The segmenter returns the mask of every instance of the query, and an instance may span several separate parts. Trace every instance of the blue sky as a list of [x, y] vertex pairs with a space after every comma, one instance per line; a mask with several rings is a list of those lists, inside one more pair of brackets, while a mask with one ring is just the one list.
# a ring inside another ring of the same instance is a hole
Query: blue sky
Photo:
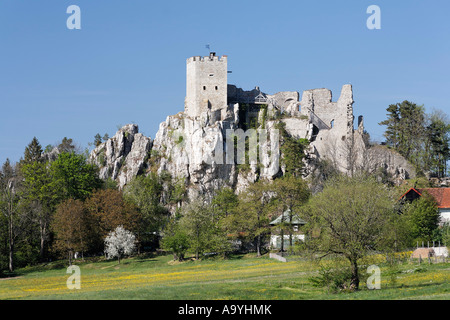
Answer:
[[[206, 43], [219, 55], [227, 54], [230, 73], [228, 82], [248, 90], [258, 86], [265, 92], [299, 91], [316, 88], [330, 88], [333, 92], [333, 100], [338, 99], [343, 84], [352, 83], [354, 91], [354, 116], [364, 115], [366, 128], [374, 140], [381, 141], [384, 128], [377, 124], [385, 118], [387, 105], [406, 100], [425, 105], [427, 112], [437, 107], [450, 115], [450, 2], [446, 0], [421, 1], [407, 0], [385, 1], [377, 0], [253, 1], [247, 0], [233, 1], [65, 0], [0, 0], [0, 160], [2, 164], [8, 156], [13, 161], [19, 161], [27, 144], [36, 136], [43, 146], [56, 143], [64, 137], [72, 138], [80, 147], [87, 148], [96, 133], [113, 135], [120, 125], [136, 123], [144, 134], [154, 138], [160, 124], [166, 117], [184, 110], [186, 58], [196, 55], [207, 55]], [[373, 3], [381, 8], [381, 30], [368, 30], [366, 8]], [[68, 30], [66, 8], [77, 4], [81, 9], [81, 30]]]

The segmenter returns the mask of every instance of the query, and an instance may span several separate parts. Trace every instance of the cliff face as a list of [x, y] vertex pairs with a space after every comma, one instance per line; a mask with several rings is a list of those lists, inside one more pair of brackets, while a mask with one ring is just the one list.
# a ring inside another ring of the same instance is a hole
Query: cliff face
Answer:
[[[238, 103], [229, 105], [221, 120], [217, 121], [213, 114], [208, 111], [197, 117], [192, 117], [183, 112], [170, 116], [161, 124], [154, 140], [139, 134], [137, 125], [128, 125], [122, 128], [111, 138], [94, 149], [89, 158], [101, 168], [100, 175], [103, 179], [112, 178], [122, 188], [138, 174], [147, 174], [151, 171], [161, 174], [168, 173], [172, 178], [184, 180], [189, 198], [194, 198], [198, 193], [210, 198], [217, 189], [228, 186], [239, 192], [258, 179], [271, 180], [284, 174], [282, 162], [284, 155], [280, 153], [280, 133], [277, 128], [279, 123], [283, 121], [286, 132], [294, 138], [302, 138], [310, 141], [310, 147], [305, 151], [304, 170], [306, 179], [318, 171], [320, 160], [328, 160], [337, 170], [349, 174], [359, 170], [388, 175], [396, 182], [415, 176], [414, 169], [402, 156], [382, 146], [370, 147], [365, 140], [365, 136], [362, 117], [358, 120], [358, 128], [353, 130], [353, 100], [351, 86], [344, 86], [338, 102], [331, 102], [331, 92], [325, 89], [305, 91], [302, 101], [298, 101], [298, 94], [288, 93], [278, 93], [269, 101], [277, 101], [274, 105], [269, 104], [266, 109], [254, 105], [250, 107]], [[240, 151], [248, 149], [248, 156], [242, 159]], [[249, 129], [249, 123], [253, 123], [253, 129]]]
[[[180, 177], [185, 179], [190, 199], [199, 193], [210, 197], [213, 191], [225, 186], [231, 187], [239, 192], [249, 184], [254, 182], [259, 178], [272, 179], [278, 172], [277, 162], [279, 155], [276, 151], [270, 156], [266, 154], [261, 157], [259, 162], [255, 159], [250, 159], [249, 164], [239, 163], [238, 156], [239, 144], [235, 154], [226, 147], [234, 144], [234, 136], [245, 131], [239, 131], [238, 109], [226, 120], [209, 123], [207, 115], [204, 119], [193, 119], [181, 113], [167, 117], [166, 121], [161, 123], [153, 144], [152, 155], [156, 161], [157, 173], [169, 172], [173, 177]], [[266, 139], [260, 146], [261, 150], [277, 149], [277, 140], [270, 141]], [[273, 126], [266, 129], [269, 134], [274, 131]]]
[[137, 175], [145, 172], [146, 165], [152, 145], [152, 140], [138, 132], [138, 126], [133, 124], [128, 124], [117, 131], [114, 136], [98, 146], [91, 152], [89, 160], [99, 166], [100, 170], [100, 178], [105, 179], [111, 179], [116, 181], [121, 188]]

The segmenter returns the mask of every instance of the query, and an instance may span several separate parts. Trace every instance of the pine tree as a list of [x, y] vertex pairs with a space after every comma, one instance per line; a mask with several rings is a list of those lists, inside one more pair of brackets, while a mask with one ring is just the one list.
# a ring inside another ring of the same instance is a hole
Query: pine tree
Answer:
[[23, 162], [26, 163], [30, 163], [42, 160], [42, 156], [43, 150], [41, 145], [36, 137], [34, 137], [30, 143], [28, 145], [25, 150], [24, 154], [24, 158]]
[[94, 145], [95, 147], [99, 146], [102, 142], [102, 138], [100, 134], [98, 133], [97, 133], [94, 138]]

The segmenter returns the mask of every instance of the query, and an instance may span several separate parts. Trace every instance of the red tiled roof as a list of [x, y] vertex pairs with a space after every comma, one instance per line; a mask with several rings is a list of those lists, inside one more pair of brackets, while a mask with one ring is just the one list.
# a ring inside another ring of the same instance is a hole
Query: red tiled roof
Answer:
[[438, 208], [450, 208], [450, 188], [417, 188], [415, 190], [420, 194], [424, 194], [422, 193], [426, 192], [431, 196], [434, 198], [437, 203]]

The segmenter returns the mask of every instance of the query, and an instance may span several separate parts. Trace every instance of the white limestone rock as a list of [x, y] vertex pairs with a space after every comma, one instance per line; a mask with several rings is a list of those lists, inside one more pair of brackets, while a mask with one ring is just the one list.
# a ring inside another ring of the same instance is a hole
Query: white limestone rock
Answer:
[[105, 179], [111, 178], [112, 180], [116, 180], [121, 188], [134, 178], [137, 174], [143, 171], [150, 150], [152, 146], [152, 142], [151, 138], [145, 136], [138, 132], [138, 126], [133, 124], [128, 124], [118, 130], [114, 136], [98, 146], [92, 151], [89, 157], [89, 161], [98, 165], [100, 169], [100, 178]]

